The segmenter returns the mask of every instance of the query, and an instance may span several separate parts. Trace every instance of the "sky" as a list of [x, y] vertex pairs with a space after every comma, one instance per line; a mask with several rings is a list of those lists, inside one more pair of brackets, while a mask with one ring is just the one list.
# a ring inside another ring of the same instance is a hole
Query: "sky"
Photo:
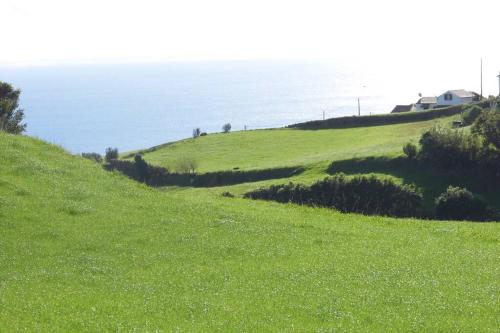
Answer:
[[369, 68], [399, 67], [404, 74], [410, 76], [427, 71], [434, 74], [442, 68], [448, 74], [463, 67], [469, 78], [477, 77], [480, 58], [484, 58], [485, 90], [497, 93], [498, 87], [497, 75], [500, 70], [500, 45], [498, 37], [500, 2], [481, 0], [470, 2], [431, 0], [408, 1], [370, 0], [327, 1], [315, 0], [209, 0], [180, 0], [176, 1], [136, 0], [0, 0], [0, 26], [2, 33], [0, 65], [7, 66], [74, 63], [99, 63], [261, 59], [322, 59]]

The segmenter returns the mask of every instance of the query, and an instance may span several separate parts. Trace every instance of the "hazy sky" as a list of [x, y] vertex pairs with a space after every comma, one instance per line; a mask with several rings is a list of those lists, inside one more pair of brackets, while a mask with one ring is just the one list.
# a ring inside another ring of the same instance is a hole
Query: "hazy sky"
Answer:
[[287, 0], [202, 0], [155, 1], [151, 0], [0, 0], [0, 26], [2, 33], [0, 64], [35, 64], [85, 62], [105, 62], [236, 59], [328, 59], [366, 66], [397, 66], [407, 69], [409, 74], [431, 67], [435, 71], [444, 66], [449, 70], [453, 67], [470, 67], [471, 73], [476, 73], [480, 57], [485, 58], [485, 75], [489, 80], [486, 85], [492, 90], [496, 82], [492, 79], [500, 69], [499, 17], [500, 1], [477, 0], [469, 2], [430, 0], [409, 1], [369, 0], [328, 1], [310, 0], [299, 1]]

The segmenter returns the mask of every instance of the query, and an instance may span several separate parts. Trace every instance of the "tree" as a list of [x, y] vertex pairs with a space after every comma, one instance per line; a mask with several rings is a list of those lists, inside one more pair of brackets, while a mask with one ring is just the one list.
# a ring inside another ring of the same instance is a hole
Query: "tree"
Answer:
[[118, 159], [119, 154], [117, 148], [115, 148], [107, 147], [105, 153], [105, 160], [108, 162]]
[[483, 136], [487, 144], [490, 144], [494, 146], [498, 149], [500, 149], [500, 111], [496, 110], [489, 110], [481, 114], [474, 123], [472, 127], [472, 132], [478, 135]]
[[447, 190], [435, 199], [436, 209], [436, 217], [440, 219], [453, 220], [465, 220], [482, 221], [487, 220], [492, 216], [492, 212], [488, 208], [486, 202], [475, 196], [465, 188], [449, 186]]
[[0, 130], [3, 131], [14, 134], [19, 134], [25, 131], [26, 127], [26, 124], [22, 123], [24, 116], [24, 111], [21, 109], [19, 109], [19, 98], [21, 91], [18, 89], [14, 89], [10, 84], [0, 81]]
[[136, 154], [134, 158], [137, 174], [139, 178], [139, 180], [147, 183], [149, 176], [149, 169], [148, 164], [144, 160], [140, 154]]
[[187, 156], [183, 156], [178, 160], [176, 164], [176, 168], [177, 172], [194, 174], [196, 170], [198, 165], [197, 161], [193, 158]]
[[193, 138], [195, 138], [199, 137], [201, 133], [201, 129], [200, 128], [197, 128], [193, 129], [193, 135], [192, 133]]
[[224, 133], [226, 133], [230, 132], [231, 128], [231, 124], [229, 123], [227, 123], [223, 125], [222, 129]]
[[416, 158], [418, 154], [418, 150], [417, 146], [413, 143], [409, 142], [403, 146], [403, 151], [406, 156], [410, 159], [412, 160]]

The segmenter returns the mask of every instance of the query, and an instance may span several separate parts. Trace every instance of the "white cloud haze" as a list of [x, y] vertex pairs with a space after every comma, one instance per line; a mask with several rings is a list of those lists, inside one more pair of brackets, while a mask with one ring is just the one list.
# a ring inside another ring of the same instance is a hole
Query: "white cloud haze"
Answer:
[[[485, 75], [491, 79], [500, 68], [500, 45], [498, 41], [498, 24], [499, 2], [482, 0], [467, 2], [430, 0], [415, 1], [365, 0], [331, 1], [309, 0], [305, 1], [257, 0], [248, 1], [230, 0], [199, 1], [195, 0], [164, 1], [146, 0], [137, 1], [123, 0], [0, 0], [0, 26], [3, 31], [0, 64], [30, 64], [86, 62], [105, 62], [237, 59], [328, 59], [353, 63], [363, 66], [391, 66], [405, 71], [410, 75], [432, 68], [433, 73], [446, 66], [446, 73], [463, 70], [477, 76], [479, 58], [485, 58]], [[486, 84], [493, 90], [496, 82], [492, 80]]]

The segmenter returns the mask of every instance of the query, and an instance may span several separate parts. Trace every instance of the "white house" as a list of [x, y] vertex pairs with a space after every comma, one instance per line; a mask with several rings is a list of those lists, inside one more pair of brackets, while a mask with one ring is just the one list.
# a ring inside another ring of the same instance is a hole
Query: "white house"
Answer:
[[437, 106], [449, 106], [463, 104], [469, 104], [476, 100], [479, 100], [479, 95], [473, 92], [460, 89], [462, 90], [450, 90], [437, 97]]
[[415, 110], [418, 111], [426, 110], [434, 108], [437, 106], [438, 98], [436, 97], [421, 97], [417, 102], [415, 105]]
[[[427, 97], [421, 97], [415, 104], [405, 105], [398, 105], [393, 109], [392, 113], [396, 113], [414, 111], [420, 111], [433, 109], [443, 107], [465, 104], [469, 104], [473, 102], [481, 100], [481, 96], [474, 92], [461, 89], [459, 90], [449, 90], [437, 97], [433, 96]], [[499, 77], [500, 80], [500, 74]]]

